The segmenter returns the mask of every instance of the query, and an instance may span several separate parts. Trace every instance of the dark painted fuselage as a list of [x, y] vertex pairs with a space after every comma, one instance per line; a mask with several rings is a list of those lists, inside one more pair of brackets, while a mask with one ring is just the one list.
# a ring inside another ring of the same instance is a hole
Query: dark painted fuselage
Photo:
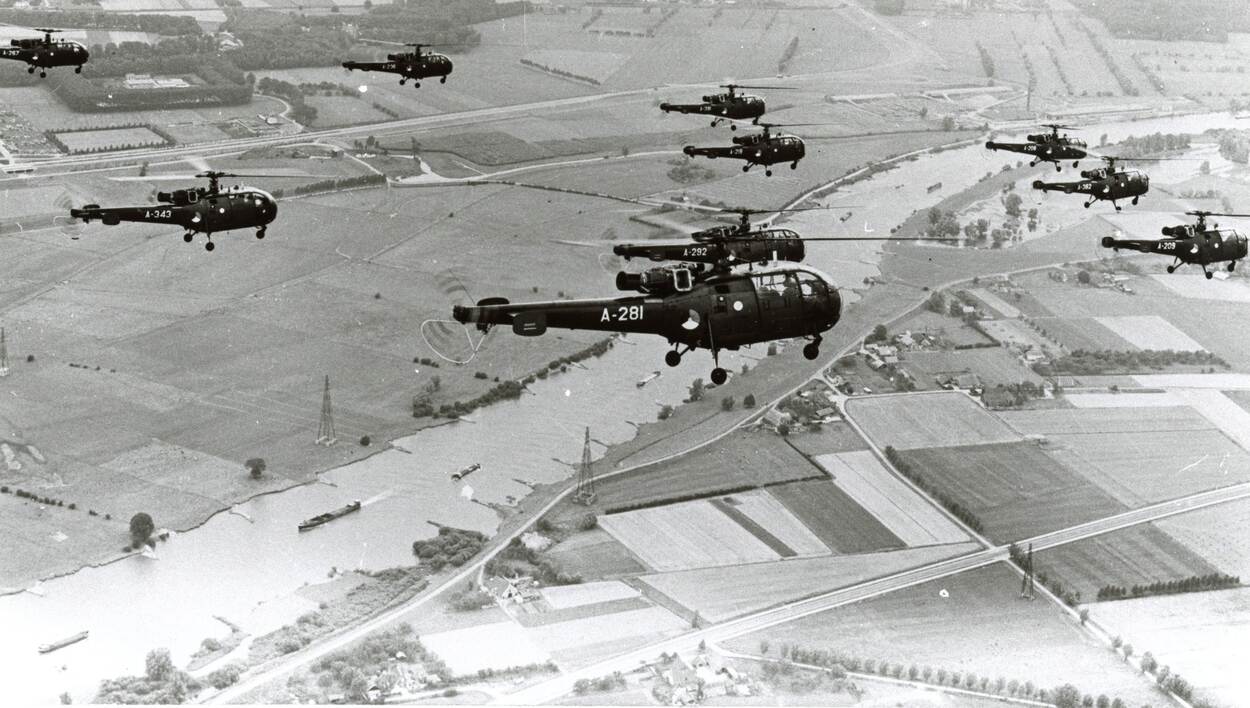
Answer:
[[124, 221], [168, 224], [181, 226], [189, 233], [212, 233], [256, 227], [263, 233], [264, 227], [276, 218], [277, 209], [276, 200], [266, 191], [247, 187], [233, 187], [212, 193], [202, 188], [191, 188], [157, 195], [160, 203], [154, 205], [115, 207], [103, 207], [91, 205], [71, 210], [71, 216], [87, 222], [98, 220], [107, 225], [116, 225]]
[[1167, 269], [1173, 273], [1177, 264], [1201, 265], [1208, 278], [1212, 277], [1205, 267], [1217, 263], [1228, 263], [1228, 271], [1233, 271], [1237, 262], [1248, 256], [1247, 236], [1231, 229], [1199, 228], [1193, 225], [1162, 227], [1162, 239], [1118, 239], [1111, 237], [1104, 237], [1101, 242], [1102, 247], [1173, 256], [1177, 261]]
[[805, 244], [796, 232], [788, 229], [765, 229], [739, 234], [734, 227], [721, 227], [726, 231], [723, 237], [703, 242], [618, 244], [613, 247], [614, 254], [626, 258], [645, 258], [655, 261], [683, 261], [713, 265], [723, 263], [735, 264], [756, 263], [776, 261], [801, 262], [805, 255]]
[[704, 156], [712, 159], [723, 158], [743, 160], [748, 164], [743, 166], [743, 171], [747, 171], [752, 165], [770, 166], [775, 164], [790, 162], [792, 170], [796, 168], [798, 163], [805, 155], [805, 146], [802, 140], [797, 137], [789, 135], [779, 135], [765, 136], [757, 134], [732, 138], [735, 146], [727, 147], [707, 147], [685, 146], [682, 151], [688, 156]]
[[[62, 66], [75, 66], [77, 72], [81, 74], [81, 67], [89, 60], [89, 51], [77, 42], [63, 40], [50, 42], [40, 39], [12, 39], [9, 47], [0, 47], [0, 59], [9, 59], [25, 62], [29, 67], [28, 72], [33, 73], [36, 68], [43, 69]], [[45, 76], [47, 72], [41, 71], [41, 76]]]
[[766, 113], [766, 105], [763, 99], [756, 96], [740, 94], [731, 96], [724, 94], [712, 96], [703, 96], [704, 102], [695, 104], [682, 104], [662, 103], [659, 108], [665, 112], [675, 112], [685, 114], [705, 115], [713, 117], [712, 125], [729, 120], [756, 120]]
[[422, 54], [419, 58], [411, 54], [391, 54], [386, 62], [361, 62], [351, 61], [343, 62], [342, 66], [350, 70], [374, 71], [395, 74], [401, 77], [400, 84], [412, 79], [418, 87], [420, 80], [428, 78], [439, 78], [443, 84], [453, 70], [453, 64], [449, 58], [440, 54]]
[[1071, 160], [1075, 163], [1088, 156], [1084, 141], [1041, 134], [1043, 135], [1030, 135], [1028, 141], [1023, 143], [1009, 143], [990, 141], [985, 144], [986, 148], [994, 151], [1001, 150], [1027, 155], [1033, 158], [1032, 163], [1047, 162], [1054, 163], [1059, 170], [1059, 162]]
[[1149, 177], [1143, 173], [1135, 170], [1113, 172], [1104, 167], [1082, 172], [1083, 180], [1074, 182], [1047, 183], [1040, 180], [1033, 182], [1033, 188], [1043, 191], [1060, 191], [1066, 194], [1078, 193], [1088, 195], [1088, 199], [1084, 206], [1089, 207], [1094, 201], [1101, 200], [1110, 201], [1119, 210], [1118, 200], [1131, 198], [1133, 205], [1137, 203], [1139, 197], [1149, 191]]
[[688, 291], [575, 301], [554, 301], [513, 304], [490, 299], [475, 306], [456, 306], [452, 316], [461, 323], [474, 323], [482, 330], [494, 325], [511, 325], [515, 333], [522, 336], [541, 336], [549, 327], [649, 334], [665, 337], [669, 342], [695, 348], [736, 350], [739, 346], [797, 337], [817, 337], [839, 321], [841, 306], [840, 294], [826, 276], [805, 266], [792, 265], [741, 273], [717, 274], [695, 283]]

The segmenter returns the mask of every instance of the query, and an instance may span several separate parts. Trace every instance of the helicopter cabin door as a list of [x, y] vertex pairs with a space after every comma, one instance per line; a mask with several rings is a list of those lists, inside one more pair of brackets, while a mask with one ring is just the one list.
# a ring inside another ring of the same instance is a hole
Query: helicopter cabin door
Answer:
[[757, 309], [754, 290], [749, 279], [735, 279], [724, 282], [714, 283], [711, 288], [712, 298], [710, 317], [712, 336], [717, 346], [736, 346], [748, 338], [757, 328]]
[[770, 339], [794, 336], [801, 330], [802, 318], [802, 309], [799, 284], [794, 272], [760, 274], [754, 277], [756, 293], [759, 301], [761, 334], [768, 334]]

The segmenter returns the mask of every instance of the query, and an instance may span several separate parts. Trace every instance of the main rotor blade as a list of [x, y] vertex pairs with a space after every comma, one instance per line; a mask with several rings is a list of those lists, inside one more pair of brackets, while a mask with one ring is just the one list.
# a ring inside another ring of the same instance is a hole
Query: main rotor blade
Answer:
[[801, 237], [797, 240], [806, 241], [915, 241], [938, 242], [957, 242], [963, 239], [939, 238], [909, 237], [813, 237], [809, 238]]

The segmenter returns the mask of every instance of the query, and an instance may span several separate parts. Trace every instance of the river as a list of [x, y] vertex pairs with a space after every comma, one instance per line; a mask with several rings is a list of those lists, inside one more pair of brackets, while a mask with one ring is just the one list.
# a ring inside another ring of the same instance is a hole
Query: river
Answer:
[[[133, 557], [43, 583], [40, 592], [0, 597], [0, 625], [5, 631], [0, 660], [10, 678], [5, 694], [15, 703], [52, 703], [65, 690], [79, 703], [91, 699], [101, 678], [142, 672], [145, 653], [155, 647], [167, 647], [182, 666], [204, 637], [223, 637], [227, 631], [213, 616], [229, 618], [254, 636], [273, 630], [316, 606], [298, 594], [301, 587], [325, 581], [331, 569], [378, 569], [412, 563], [411, 542], [435, 534], [431, 522], [494, 533], [499, 519], [486, 504], [511, 504], [529, 492], [527, 483], [550, 483], [569, 478], [581, 454], [583, 429], [591, 427], [595, 457], [608, 445], [634, 436], [633, 422], [653, 421], [660, 403], [679, 403], [693, 378], [706, 377], [712, 365], [705, 352], [693, 355], [677, 370], [661, 364], [666, 345], [656, 339], [636, 337], [618, 344], [602, 357], [531, 386], [532, 395], [476, 411], [472, 420], [429, 429], [395, 441], [389, 448], [369, 458], [325, 473], [321, 482], [262, 497], [238, 507], [250, 520], [226, 512], [158, 547], [159, 559]], [[786, 221], [805, 235], [883, 235], [917, 209], [927, 208], [1016, 158], [1003, 153], [989, 155], [980, 144], [914, 159], [840, 191], [827, 201], [863, 205], [854, 209], [802, 212]], [[811, 244], [809, 262], [852, 288], [877, 272], [881, 243]], [[1085, 130], [1086, 139], [1106, 133], [1112, 142], [1127, 135], [1157, 132], [1198, 132], [1209, 127], [1243, 127], [1225, 113], [1102, 125]], [[365, 504], [361, 511], [304, 534], [295, 530], [300, 520], [357, 499]], [[48, 655], [37, 654], [36, 646], [87, 629], [90, 639]], [[741, 355], [728, 354], [722, 362], [732, 371], [764, 352], [758, 347]], [[483, 466], [460, 484], [450, 481], [449, 474], [475, 461]], [[663, 374], [641, 389], [634, 384], [658, 368]], [[940, 180], [944, 187], [930, 194], [926, 187]]]

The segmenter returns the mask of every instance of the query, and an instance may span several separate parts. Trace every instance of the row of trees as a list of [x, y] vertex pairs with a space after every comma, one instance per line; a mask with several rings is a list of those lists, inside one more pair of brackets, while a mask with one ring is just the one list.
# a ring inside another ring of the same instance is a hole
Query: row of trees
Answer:
[[1164, 153], [1188, 149], [1191, 144], [1191, 136], [1186, 134], [1157, 133], [1141, 136], [1130, 136], [1116, 144], [1116, 156], [1131, 158], [1139, 158], [1152, 156]]
[[465, 416], [480, 407], [504, 400], [514, 400], [520, 397], [525, 388], [541, 378], [545, 378], [558, 367], [561, 371], [566, 370], [568, 366], [588, 358], [601, 356], [612, 347], [614, 341], [610, 338], [599, 341], [573, 354], [554, 360], [548, 367], [530, 374], [520, 381], [506, 380], [498, 383], [485, 393], [467, 401], [458, 401], [442, 404], [435, 410], [433, 396], [441, 387], [441, 383], [427, 382], [422, 391], [412, 399], [412, 417], [436, 417], [455, 418]]
[[784, 73], [788, 70], [789, 65], [793, 58], [797, 54], [799, 43], [799, 37], [795, 35], [787, 45], [779, 59], [777, 73]]
[[589, 83], [598, 86], [601, 82], [596, 78], [579, 74], [563, 69], [542, 64], [526, 58], [522, 58], [519, 60], [522, 65], [537, 69], [553, 75], [578, 81]]
[[1138, 373], [1148, 370], [1161, 370], [1171, 365], [1229, 368], [1227, 362], [1218, 356], [1206, 351], [1148, 350], [1134, 351], [1124, 351], [1106, 350], [1090, 351], [1079, 349], [1067, 355], [1056, 359], [1047, 364], [1037, 363], [1033, 367], [1037, 374], [1046, 377], [1062, 374], [1081, 375], [1097, 375], [1111, 372], [1126, 373]]
[[1128, 96], [1135, 96], [1140, 95], [1140, 91], [1128, 78], [1121, 69], [1095, 32], [1084, 22], [1076, 22], [1077, 26], [1085, 33], [1094, 49], [1101, 57], [1120, 86], [1122, 92]]
[[987, 49], [978, 41], [976, 45], [985, 76], [992, 79], [995, 75], [995, 67], [992, 57]]
[[984, 528], [982, 523], [972, 511], [962, 506], [962, 504], [931, 483], [910, 461], [905, 459], [893, 446], [887, 446], [884, 450], [886, 458], [899, 472], [939, 501], [948, 511], [978, 533], [983, 532]]
[[28, 27], [70, 27], [91, 29], [140, 31], [168, 36], [181, 35], [197, 35], [202, 32], [194, 17], [154, 14], [129, 14], [105, 12], [101, 10], [66, 10], [58, 9], [54, 11], [4, 8], [0, 10], [0, 23]]
[[277, 198], [298, 195], [337, 191], [385, 184], [387, 179], [385, 174], [370, 173], [362, 175], [316, 181], [302, 184], [290, 189], [273, 189], [272, 194]]
[[[1082, 696], [1081, 692], [1069, 683], [1049, 691], [1028, 680], [1008, 679], [1001, 676], [994, 678], [932, 666], [894, 662], [827, 649], [811, 649], [786, 644], [779, 647], [781, 655], [785, 661], [827, 668], [833, 671], [838, 678], [845, 677], [847, 672], [870, 674], [980, 692], [993, 695], [1050, 702], [1065, 708], [1075, 708], [1086, 705], [1101, 708], [1126, 708], [1122, 699], [1088, 695]], [[761, 652], [767, 654], [769, 647], [765, 640], [761, 645]]]
[[1144, 585], [1138, 584], [1127, 588], [1117, 585], [1106, 585], [1100, 588], [1097, 594], [1098, 601], [1144, 597], [1154, 595], [1176, 594], [1190, 592], [1197, 592], [1223, 589], [1240, 585], [1240, 577], [1219, 573], [1213, 573], [1204, 575], [1196, 575], [1181, 579], [1165, 581], [1156, 581]]

